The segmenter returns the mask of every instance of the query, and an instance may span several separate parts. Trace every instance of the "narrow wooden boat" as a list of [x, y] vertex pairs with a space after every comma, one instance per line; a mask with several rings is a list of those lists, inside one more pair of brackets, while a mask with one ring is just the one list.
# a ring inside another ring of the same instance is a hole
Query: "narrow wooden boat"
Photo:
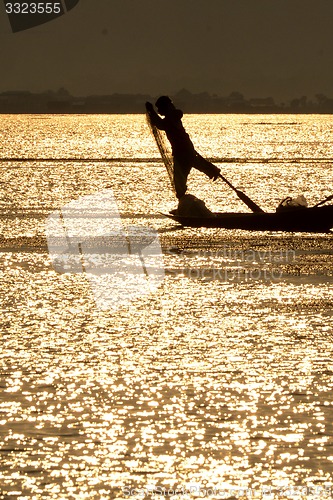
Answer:
[[214, 213], [213, 216], [204, 217], [173, 215], [166, 216], [176, 221], [186, 227], [204, 227], [234, 229], [240, 229], [254, 231], [274, 231], [297, 232], [304, 232], [327, 233], [333, 228], [333, 205], [316, 207], [291, 209], [273, 213], [258, 212], [260, 213]]

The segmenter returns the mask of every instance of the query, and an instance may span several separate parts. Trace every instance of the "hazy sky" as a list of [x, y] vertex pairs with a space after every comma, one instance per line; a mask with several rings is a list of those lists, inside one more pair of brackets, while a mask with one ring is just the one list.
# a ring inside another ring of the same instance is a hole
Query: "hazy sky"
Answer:
[[206, 91], [226, 96], [233, 90], [241, 91], [246, 97], [274, 96], [278, 101], [305, 95], [312, 98], [318, 92], [333, 97], [333, 23], [333, 0], [82, 0], [73, 10], [58, 19], [33, 29], [12, 34], [3, 3], [0, 7], [0, 62], [1, 66], [0, 91], [25, 89], [35, 91], [65, 87], [74, 95], [121, 93], [125, 92], [159, 94], [170, 93], [185, 87], [194, 92]]

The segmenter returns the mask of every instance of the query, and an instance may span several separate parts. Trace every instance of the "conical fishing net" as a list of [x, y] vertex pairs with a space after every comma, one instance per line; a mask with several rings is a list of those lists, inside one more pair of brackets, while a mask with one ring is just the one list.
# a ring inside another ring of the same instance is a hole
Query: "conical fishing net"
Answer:
[[173, 191], [176, 192], [174, 181], [174, 172], [172, 152], [171, 151], [164, 131], [160, 130], [152, 123], [149, 113], [146, 113], [147, 122], [152, 133], [154, 137], [160, 153], [163, 161], [168, 173]]

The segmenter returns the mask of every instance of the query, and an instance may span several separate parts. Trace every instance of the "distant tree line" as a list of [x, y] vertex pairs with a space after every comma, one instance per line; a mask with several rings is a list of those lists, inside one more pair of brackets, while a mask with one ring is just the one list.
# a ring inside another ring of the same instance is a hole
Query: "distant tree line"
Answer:
[[[11, 113], [60, 113], [64, 114], [93, 113], [109, 114], [120, 113], [143, 113], [145, 101], [155, 102], [156, 96], [145, 94], [124, 94], [116, 93], [109, 95], [93, 95], [82, 97], [72, 96], [65, 88], [61, 88], [57, 91], [47, 91], [40, 93], [34, 93], [27, 91], [8, 91], [0, 94], [0, 113], [4, 114]], [[187, 113], [328, 113], [333, 113], [333, 99], [320, 93], [316, 95], [314, 101], [310, 100], [306, 96], [296, 97], [287, 102], [276, 103], [273, 97], [259, 97], [245, 98], [242, 93], [235, 91], [224, 97], [206, 92], [193, 93], [186, 89], [183, 89], [171, 96], [176, 104]]]

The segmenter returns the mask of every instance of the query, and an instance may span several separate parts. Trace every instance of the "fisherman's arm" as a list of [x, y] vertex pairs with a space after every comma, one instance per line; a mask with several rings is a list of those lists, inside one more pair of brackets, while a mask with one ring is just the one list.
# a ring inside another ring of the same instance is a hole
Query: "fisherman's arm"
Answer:
[[152, 123], [154, 125], [159, 129], [161, 130], [165, 130], [164, 121], [156, 112], [154, 109], [153, 105], [149, 102], [146, 102], [146, 107], [147, 113], [148, 113]]

